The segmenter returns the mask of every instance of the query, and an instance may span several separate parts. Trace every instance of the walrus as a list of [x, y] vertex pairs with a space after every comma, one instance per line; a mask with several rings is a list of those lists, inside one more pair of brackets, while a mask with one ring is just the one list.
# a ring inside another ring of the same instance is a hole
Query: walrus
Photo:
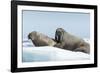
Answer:
[[34, 31], [28, 34], [28, 39], [32, 39], [31, 40], [35, 46], [54, 46], [56, 43], [53, 39], [41, 33]]
[[54, 45], [56, 47], [68, 50], [74, 51], [78, 51], [86, 53], [88, 53], [89, 55], [90, 51], [90, 45], [82, 39], [67, 32], [62, 28], [57, 28], [55, 34], [55, 41], [58, 43]]

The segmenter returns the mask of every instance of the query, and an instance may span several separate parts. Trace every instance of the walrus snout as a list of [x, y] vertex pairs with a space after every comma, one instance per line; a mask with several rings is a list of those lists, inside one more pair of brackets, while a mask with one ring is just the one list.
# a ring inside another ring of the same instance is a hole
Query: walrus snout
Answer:
[[62, 28], [58, 28], [56, 31], [55, 40], [58, 42], [56, 43], [61, 43], [63, 34], [63, 29]]
[[36, 38], [37, 34], [37, 32], [35, 31], [32, 32], [28, 34], [28, 39], [30, 39], [34, 40]]
[[29, 32], [28, 39], [31, 39], [31, 36], [30, 38], [31, 34]]

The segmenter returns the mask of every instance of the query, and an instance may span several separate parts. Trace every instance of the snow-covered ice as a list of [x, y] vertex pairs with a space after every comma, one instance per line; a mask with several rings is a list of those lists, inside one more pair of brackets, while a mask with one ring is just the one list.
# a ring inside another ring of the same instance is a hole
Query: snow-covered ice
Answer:
[[[39, 47], [34, 47], [32, 43], [32, 42], [25, 40], [24, 39], [23, 46], [22, 61], [25, 62], [37, 62], [41, 61], [39, 62], [44, 61], [60, 61], [75, 60], [89, 60], [90, 59], [90, 55], [82, 52], [75, 52], [71, 51], [58, 48], [54, 47], [47, 46]], [[89, 42], [88, 39], [85, 39], [85, 41]]]
[[27, 62], [40, 61], [53, 61], [68, 60], [83, 60], [88, 59], [91, 57], [89, 55], [81, 52], [74, 52], [66, 50], [65, 50], [58, 48], [47, 46], [43, 47], [24, 47], [23, 50], [23, 62]]

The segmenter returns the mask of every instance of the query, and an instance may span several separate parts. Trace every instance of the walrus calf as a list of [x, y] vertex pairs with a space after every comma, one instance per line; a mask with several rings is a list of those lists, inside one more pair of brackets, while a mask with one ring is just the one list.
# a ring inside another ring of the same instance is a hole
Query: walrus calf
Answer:
[[54, 40], [43, 34], [35, 31], [34, 31], [30, 33], [29, 32], [28, 38], [31, 39], [31, 40], [35, 46], [54, 46], [56, 43]]
[[82, 39], [79, 38], [70, 34], [63, 29], [61, 28], [57, 28], [59, 29], [56, 29], [55, 37], [55, 41], [57, 41], [57, 44], [55, 44], [55, 48], [56, 47], [68, 50], [74, 51], [78, 51], [86, 53], [90, 53], [90, 45]]

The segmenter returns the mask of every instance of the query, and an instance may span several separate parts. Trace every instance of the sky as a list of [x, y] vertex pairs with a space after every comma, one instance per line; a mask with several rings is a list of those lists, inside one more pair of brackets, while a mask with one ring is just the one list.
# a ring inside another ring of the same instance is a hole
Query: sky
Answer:
[[42, 33], [52, 38], [54, 38], [56, 29], [58, 28], [62, 28], [66, 30], [68, 32], [81, 38], [90, 38], [90, 15], [89, 13], [85, 13], [71, 12], [62, 12], [46, 11], [37, 11], [33, 10], [31, 11], [27, 10], [23, 10], [22, 14], [23, 18], [22, 23], [23, 27], [22, 31], [23, 29], [23, 39], [26, 38], [27, 38], [28, 34], [33, 31], [37, 31]]

